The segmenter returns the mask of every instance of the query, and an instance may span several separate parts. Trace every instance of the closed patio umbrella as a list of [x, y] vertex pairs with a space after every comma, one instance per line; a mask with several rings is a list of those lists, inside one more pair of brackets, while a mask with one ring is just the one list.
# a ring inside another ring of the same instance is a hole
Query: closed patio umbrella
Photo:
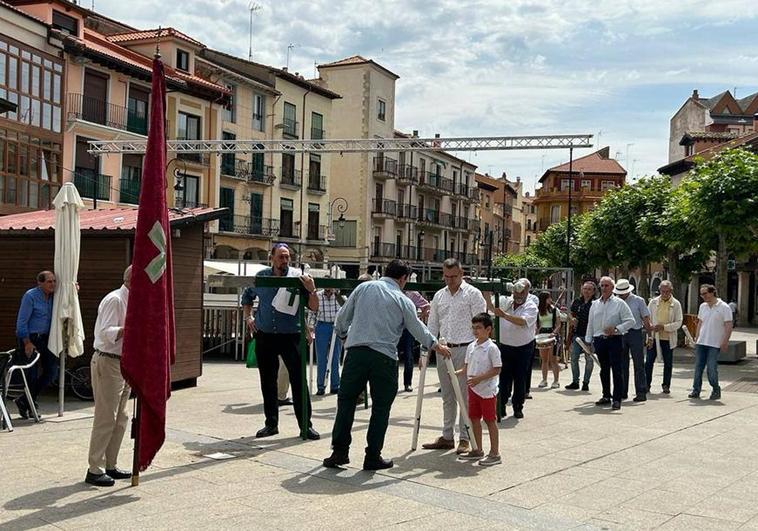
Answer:
[[80, 233], [79, 210], [85, 207], [74, 184], [70, 182], [62, 186], [53, 203], [56, 209], [54, 271], [57, 278], [57, 288], [54, 296], [53, 311], [48, 347], [52, 353], [60, 358], [59, 393], [59, 416], [63, 415], [64, 408], [65, 364], [67, 354], [73, 357], [80, 356], [84, 351], [84, 332], [76, 285], [79, 266], [80, 250]]

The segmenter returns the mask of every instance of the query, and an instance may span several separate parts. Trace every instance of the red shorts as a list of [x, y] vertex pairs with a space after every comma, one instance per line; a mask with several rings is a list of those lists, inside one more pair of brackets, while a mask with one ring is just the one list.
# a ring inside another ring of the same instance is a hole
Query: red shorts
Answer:
[[468, 413], [471, 421], [478, 421], [483, 418], [486, 421], [496, 421], [496, 407], [497, 397], [483, 398], [477, 394], [469, 386], [468, 391]]

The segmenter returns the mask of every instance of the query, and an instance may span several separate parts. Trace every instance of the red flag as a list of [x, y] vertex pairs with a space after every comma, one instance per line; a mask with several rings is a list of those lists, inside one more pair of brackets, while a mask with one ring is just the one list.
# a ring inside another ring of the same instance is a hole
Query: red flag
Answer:
[[124, 377], [135, 391], [140, 402], [140, 413], [138, 437], [139, 445], [138, 463], [141, 471], [147, 468], [165, 440], [166, 402], [170, 395], [170, 366], [175, 360], [174, 311], [171, 245], [171, 237], [166, 198], [166, 169], [165, 104], [166, 89], [163, 63], [156, 57], [153, 63], [150, 123], [140, 191], [138, 217], [134, 244], [129, 302], [127, 309], [121, 367]]

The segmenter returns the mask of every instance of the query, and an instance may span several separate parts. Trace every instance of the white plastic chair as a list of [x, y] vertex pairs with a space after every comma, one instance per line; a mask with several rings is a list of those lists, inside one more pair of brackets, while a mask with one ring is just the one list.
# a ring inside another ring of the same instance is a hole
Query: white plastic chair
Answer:
[[[5, 403], [10, 391], [23, 391], [35, 422], [39, 422], [40, 418], [33, 401], [26, 376], [25, 370], [34, 366], [38, 361], [40, 357], [39, 352], [35, 351], [34, 356], [26, 365], [13, 365], [12, 362], [14, 350], [9, 351], [0, 352], [0, 358], [7, 357], [6, 364], [7, 368], [3, 376], [2, 395], [0, 398], [0, 407], [2, 411], [3, 420], [9, 431], [13, 431], [12, 424]], [[17, 384], [11, 388], [12, 375], [16, 371], [21, 371], [21, 376], [23, 384]]]

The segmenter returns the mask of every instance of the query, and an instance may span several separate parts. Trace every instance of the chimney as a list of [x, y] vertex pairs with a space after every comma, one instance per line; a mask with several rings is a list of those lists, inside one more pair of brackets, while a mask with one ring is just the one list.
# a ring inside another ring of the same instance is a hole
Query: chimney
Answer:
[[516, 182], [519, 183], [520, 183], [521, 179], [521, 177], [519, 176], [516, 177]]
[[753, 129], [754, 131], [758, 132], [758, 113], [755, 113], [753, 117]]
[[507, 175], [505, 171], [503, 171], [502, 174], [502, 179], [507, 179]]
[[692, 98], [696, 100], [700, 99], [699, 98], [699, 93], [697, 89], [694, 89], [692, 94]]
[[434, 136], [434, 138], [440, 138], [440, 134], [439, 133], [435, 133]]
[[419, 134], [418, 130], [413, 130], [412, 133], [412, 137], [414, 138], [418, 138]]
[[286, 72], [288, 71], [288, 67], [287, 66], [283, 66], [285, 67], [282, 67], [282, 71]]

